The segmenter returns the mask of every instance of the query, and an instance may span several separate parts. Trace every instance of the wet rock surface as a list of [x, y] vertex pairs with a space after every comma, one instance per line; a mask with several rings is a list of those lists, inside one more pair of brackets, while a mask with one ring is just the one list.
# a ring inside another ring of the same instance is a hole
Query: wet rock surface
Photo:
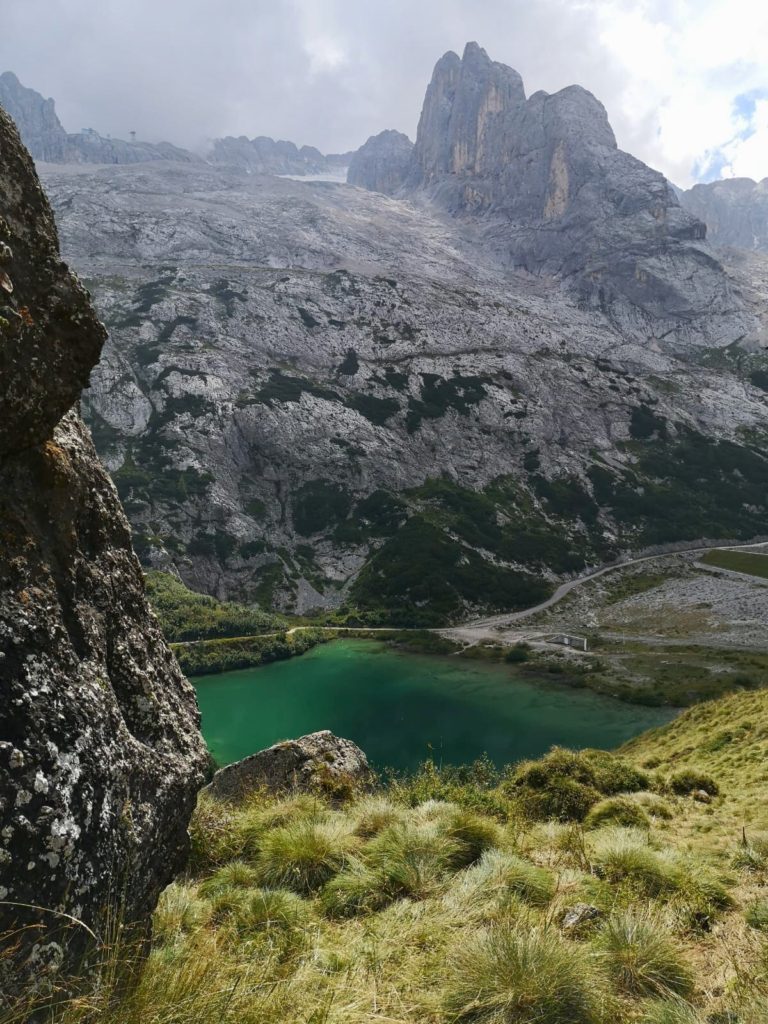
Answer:
[[372, 776], [366, 756], [355, 743], [324, 730], [293, 740], [284, 741], [219, 770], [206, 790], [219, 799], [238, 799], [262, 787], [273, 792], [296, 791], [311, 791], [318, 788], [327, 789], [341, 783], [364, 783]]
[[0, 223], [10, 255], [2, 266], [14, 285], [4, 302], [19, 318], [2, 313], [0, 324], [0, 902], [1, 933], [16, 929], [13, 951], [5, 950], [4, 970], [17, 978], [78, 966], [91, 931], [101, 936], [107, 911], [117, 912], [125, 924], [145, 928], [160, 891], [181, 867], [187, 851], [187, 826], [206, 761], [194, 697], [147, 606], [140, 567], [131, 547], [130, 531], [115, 490], [76, 411], [70, 410], [101, 350], [106, 335], [90, 307], [86, 293], [60, 260], [53, 219], [31, 163], [9, 118], [0, 110]]

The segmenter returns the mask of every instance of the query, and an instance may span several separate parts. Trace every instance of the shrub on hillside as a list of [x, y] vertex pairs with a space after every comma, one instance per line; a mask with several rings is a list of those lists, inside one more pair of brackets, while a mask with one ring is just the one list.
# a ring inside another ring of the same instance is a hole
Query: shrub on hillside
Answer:
[[[664, 999], [654, 1000], [647, 1005], [642, 1016], [639, 1020], [639, 1024], [713, 1024], [713, 1017], [705, 1018], [684, 999], [677, 997], [670, 997]], [[723, 1018], [722, 1024], [727, 1024], [727, 1018]]]
[[595, 829], [609, 824], [627, 827], [650, 828], [650, 819], [647, 813], [639, 804], [624, 797], [609, 797], [599, 802], [591, 808], [585, 820], [585, 827], [589, 829]]
[[529, 660], [531, 652], [531, 648], [529, 644], [523, 642], [513, 645], [506, 654], [504, 660], [508, 663], [522, 663]]
[[555, 893], [555, 882], [550, 872], [511, 852], [495, 849], [486, 851], [478, 862], [465, 872], [454, 890], [457, 902], [473, 903], [479, 900], [486, 902], [500, 895], [507, 896], [511, 894], [517, 899], [532, 906], [546, 906], [552, 899]]
[[391, 896], [385, 885], [384, 877], [368, 868], [365, 864], [355, 861], [328, 882], [322, 891], [320, 899], [324, 911], [329, 917], [340, 918], [350, 917], [359, 914], [369, 914], [381, 909], [391, 901]]
[[238, 859], [225, 865], [200, 884], [199, 889], [200, 895], [207, 899], [215, 898], [222, 894], [231, 891], [252, 888], [257, 884], [257, 874], [254, 867]]
[[648, 844], [647, 833], [636, 829], [608, 828], [590, 840], [590, 857], [593, 869], [597, 876], [614, 885], [628, 883], [636, 893], [645, 897], [653, 898], [673, 892], [676, 886], [668, 865]]
[[525, 813], [530, 817], [541, 820], [551, 818], [563, 821], [579, 821], [584, 819], [591, 808], [602, 796], [644, 789], [650, 784], [646, 775], [609, 753], [591, 750], [579, 752], [555, 747], [545, 756], [535, 761], [523, 762], [512, 774], [509, 784], [518, 797]]
[[364, 851], [365, 862], [371, 871], [378, 876], [384, 889], [393, 899], [402, 897], [425, 898], [440, 889], [447, 875], [452, 872], [462, 852], [460, 844], [455, 840], [439, 832], [436, 828], [403, 823], [390, 826], [382, 831], [368, 843]]
[[487, 851], [501, 842], [501, 829], [494, 821], [467, 808], [457, 807], [447, 813], [438, 825], [439, 831], [458, 846], [456, 853], [452, 860], [452, 866], [458, 869], [475, 863]]
[[581, 752], [581, 757], [592, 767], [595, 777], [595, 786], [603, 795], [614, 795], [620, 793], [645, 791], [652, 785], [649, 776], [644, 772], [613, 754], [607, 751], [587, 749]]
[[363, 798], [350, 810], [355, 823], [354, 833], [364, 839], [372, 838], [385, 828], [404, 820], [405, 810], [386, 797], [376, 795]]
[[358, 843], [343, 821], [316, 821], [299, 819], [279, 828], [266, 832], [261, 839], [259, 852], [255, 862], [260, 883], [271, 888], [288, 888], [300, 894], [310, 894], [319, 889], [344, 867]]
[[755, 872], [762, 872], [768, 870], [768, 838], [750, 836], [742, 841], [732, 859], [733, 866], [744, 870]]
[[653, 793], [648, 793], [644, 792], [637, 795], [635, 799], [651, 817], [657, 818], [666, 821], [674, 819], [674, 811], [668, 802], [661, 797]]
[[708, 773], [692, 768], [685, 768], [674, 773], [669, 777], [668, 785], [672, 792], [678, 795], [687, 795], [700, 790], [711, 796], [717, 795], [719, 791], [718, 783]]
[[768, 900], [762, 899], [758, 899], [749, 906], [745, 913], [745, 920], [749, 926], [759, 931], [768, 932]]
[[499, 788], [502, 775], [486, 755], [469, 765], [437, 765], [432, 758], [422, 763], [416, 773], [405, 775], [394, 775], [390, 777], [388, 786], [389, 794], [394, 801], [407, 807], [415, 807], [429, 800], [443, 800], [473, 809], [503, 821], [507, 820], [512, 810], [508, 795]]
[[232, 904], [229, 913], [229, 919], [240, 935], [247, 935], [262, 931], [277, 929], [287, 930], [301, 927], [307, 920], [307, 903], [294, 892], [278, 889], [268, 889], [256, 888], [238, 893], [239, 898]]

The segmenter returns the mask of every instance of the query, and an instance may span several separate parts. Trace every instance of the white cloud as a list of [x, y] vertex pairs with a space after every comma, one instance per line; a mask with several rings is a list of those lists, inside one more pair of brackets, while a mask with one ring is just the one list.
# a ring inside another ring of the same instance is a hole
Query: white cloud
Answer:
[[665, 3], [648, 0], [589, 0], [597, 21], [600, 42], [627, 76], [609, 103], [622, 144], [684, 186], [724, 164], [734, 173], [759, 178], [768, 176], [764, 130], [740, 108], [739, 98], [758, 90], [768, 95], [768, 5], [750, 0], [673, 0]]

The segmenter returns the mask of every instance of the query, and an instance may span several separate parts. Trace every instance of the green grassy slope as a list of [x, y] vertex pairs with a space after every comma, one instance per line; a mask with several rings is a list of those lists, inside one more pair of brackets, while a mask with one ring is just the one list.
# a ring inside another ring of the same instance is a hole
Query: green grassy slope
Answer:
[[[677, 722], [628, 744], [621, 758], [601, 752], [557, 752], [499, 773], [486, 762], [454, 769], [428, 764], [414, 777], [383, 782], [371, 793], [328, 781], [320, 771], [315, 792], [282, 798], [256, 792], [235, 806], [202, 796], [192, 826], [192, 856], [186, 876], [167, 890], [158, 909], [150, 958], [140, 971], [120, 946], [108, 948], [102, 988], [86, 999], [67, 1003], [55, 1019], [77, 1024], [97, 1019], [104, 1024], [468, 1024], [761, 1024], [768, 1018], [768, 839], [756, 832], [757, 814], [751, 816], [745, 845], [736, 824], [763, 793], [768, 700], [764, 694], [746, 694], [689, 710]], [[569, 923], [569, 912], [584, 904], [578, 924]], [[127, 989], [117, 984], [127, 969], [133, 974]]]

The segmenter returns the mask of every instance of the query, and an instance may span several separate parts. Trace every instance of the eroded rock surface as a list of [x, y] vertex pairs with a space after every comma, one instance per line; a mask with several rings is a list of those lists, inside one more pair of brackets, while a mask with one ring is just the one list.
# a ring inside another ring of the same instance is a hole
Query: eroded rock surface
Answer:
[[111, 335], [87, 396], [87, 417], [132, 521], [142, 559], [160, 568], [173, 566], [194, 590], [301, 610], [353, 602], [362, 607], [434, 609], [437, 624], [472, 609], [535, 605], [543, 569], [560, 575], [615, 556], [619, 547], [764, 531], [766, 462], [761, 439], [768, 429], [768, 395], [759, 385], [764, 327], [752, 312], [768, 309], [768, 258], [749, 253], [749, 264], [720, 274], [749, 301], [750, 332], [731, 319], [677, 317], [652, 323], [652, 333], [638, 334], [599, 310], [579, 306], [555, 278], [511, 270], [466, 224], [435, 207], [333, 183], [295, 181], [156, 163], [139, 167], [45, 169], [45, 180], [58, 213], [65, 251], [91, 288]]
[[13, 290], [4, 289], [0, 318], [0, 902], [1, 934], [16, 928], [13, 954], [5, 949], [3, 991], [11, 989], [10, 970], [19, 978], [78, 965], [89, 933], [62, 915], [71, 915], [100, 935], [106, 910], [118, 910], [125, 924], [145, 926], [161, 890], [183, 864], [187, 846], [187, 824], [203, 774], [205, 756], [194, 693], [182, 675], [146, 603], [140, 566], [131, 548], [130, 531], [112, 483], [99, 462], [89, 436], [73, 406], [106, 338], [84, 291], [59, 258], [57, 236], [49, 206], [11, 120], [0, 109], [0, 217], [2, 270]]
[[336, 736], [327, 729], [292, 740], [284, 741], [219, 770], [206, 790], [215, 796], [224, 799], [236, 799], [262, 787], [274, 792], [291, 791], [311, 791], [319, 787], [327, 789], [335, 784], [344, 782], [363, 783], [370, 777], [371, 771], [365, 754], [354, 742]]
[[695, 184], [691, 189], [679, 193], [682, 207], [707, 224], [707, 237], [713, 244], [763, 252], [768, 252], [768, 177], [758, 182], [748, 178], [733, 178], [715, 182]]
[[348, 164], [351, 154], [323, 155], [317, 148], [305, 145], [298, 148], [293, 142], [262, 136], [251, 139], [244, 136], [236, 137], [228, 136], [214, 140], [207, 159], [211, 164], [252, 174], [303, 175], [332, 174]]
[[413, 144], [406, 135], [394, 130], [387, 130], [369, 138], [366, 142], [353, 156], [348, 168], [347, 183], [390, 195], [397, 193], [404, 185], [411, 167]]
[[468, 43], [462, 58], [450, 51], [437, 62], [425, 98], [404, 194], [428, 196], [456, 217], [474, 220], [487, 245], [510, 262], [533, 273], [555, 276], [585, 306], [606, 312], [626, 334], [659, 336], [681, 316], [697, 321], [698, 330], [715, 341], [725, 317], [735, 324], [739, 306], [716, 258], [702, 243], [706, 234], [705, 223], [683, 210], [671, 186], [662, 175], [618, 148], [603, 105], [589, 92], [576, 84], [551, 95], [540, 91], [527, 98], [518, 72], [493, 60], [475, 43]]

